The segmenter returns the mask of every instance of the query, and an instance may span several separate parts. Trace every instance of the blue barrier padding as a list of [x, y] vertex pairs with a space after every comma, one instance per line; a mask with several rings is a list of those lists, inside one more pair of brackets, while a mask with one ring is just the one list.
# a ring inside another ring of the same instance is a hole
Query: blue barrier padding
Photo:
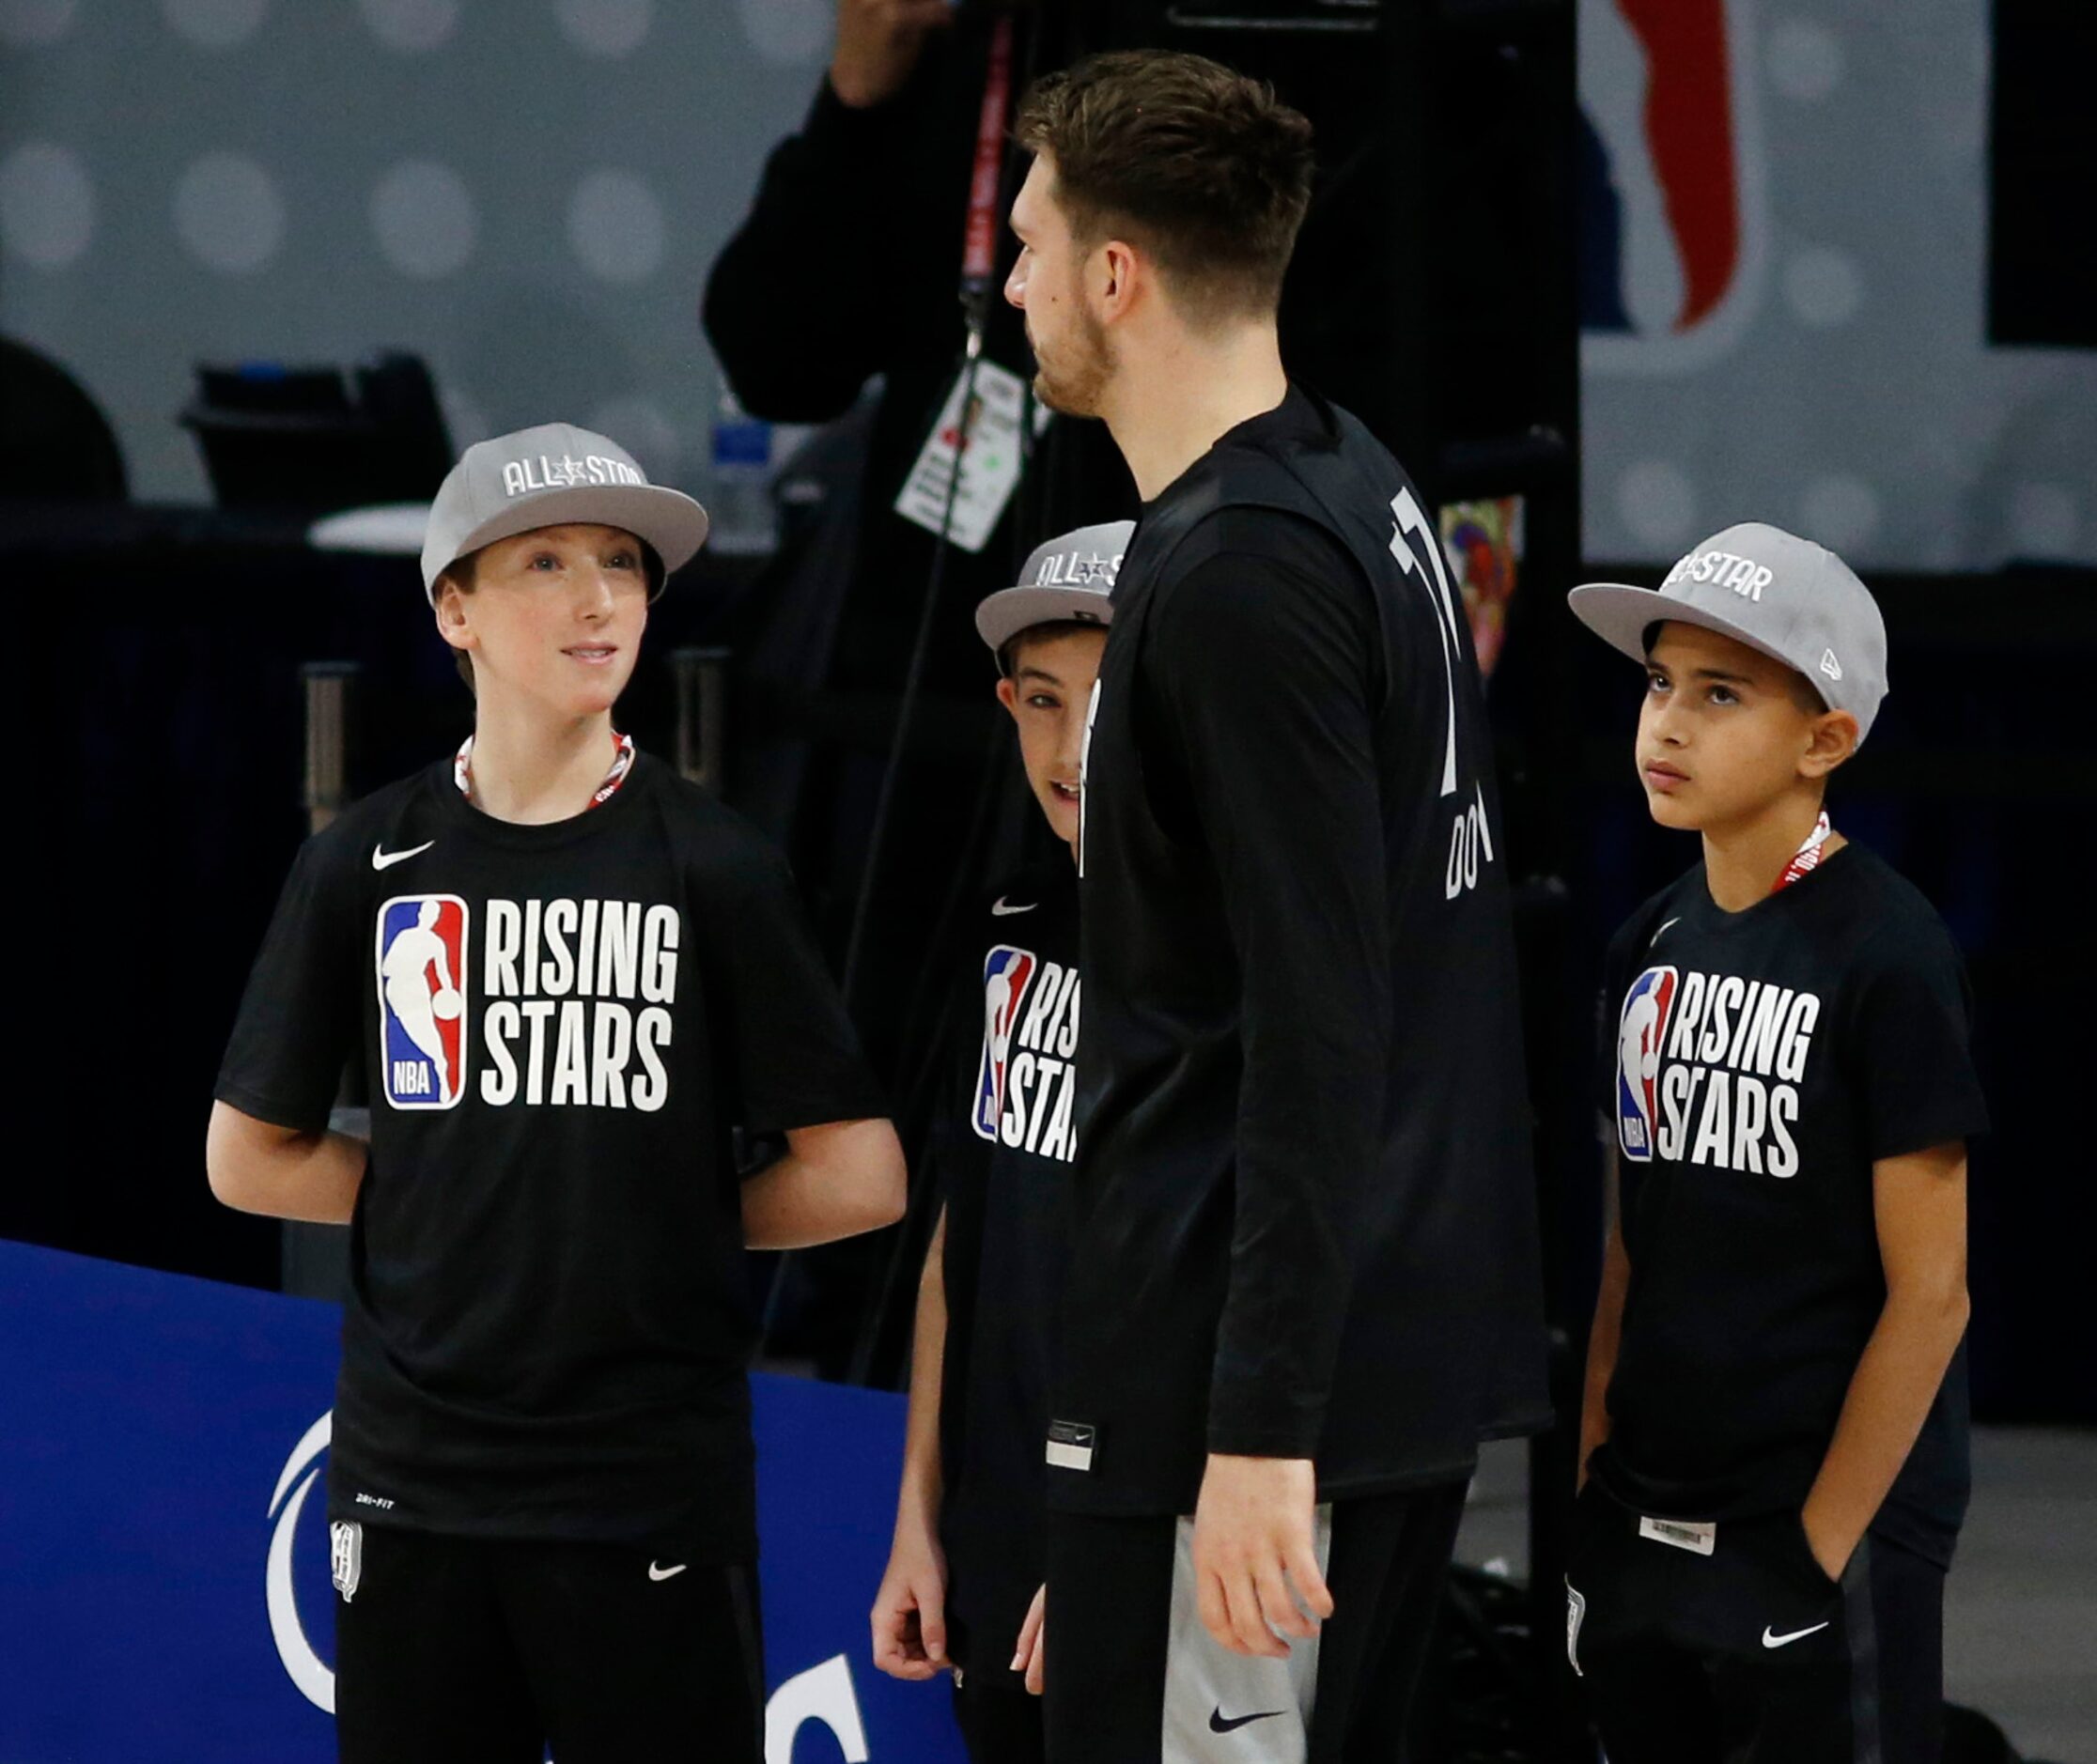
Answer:
[[[336, 1361], [337, 1311], [332, 1307], [0, 1242], [0, 1764], [323, 1764], [332, 1757], [333, 1602], [320, 1471]], [[769, 1712], [767, 1764], [962, 1764], [944, 1686], [897, 1684], [871, 1668], [866, 1614], [886, 1556], [904, 1430], [897, 1396], [762, 1376], [753, 1382]]]

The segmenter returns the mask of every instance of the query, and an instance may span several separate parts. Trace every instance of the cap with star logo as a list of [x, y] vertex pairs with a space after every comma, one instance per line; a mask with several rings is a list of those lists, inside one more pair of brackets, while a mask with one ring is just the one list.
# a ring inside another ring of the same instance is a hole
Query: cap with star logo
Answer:
[[1657, 590], [1622, 583], [1584, 583], [1569, 591], [1570, 609], [1592, 631], [1635, 660], [1646, 658], [1645, 632], [1656, 622], [1678, 622], [1709, 628], [1761, 652], [1802, 673], [1829, 708], [1848, 711], [1857, 719], [1859, 742], [1868, 735], [1887, 689], [1887, 645], [1883, 617], [1871, 593], [1840, 556], [1819, 545], [1762, 522], [1734, 524], [1696, 546], [1673, 565]]
[[1134, 521], [1121, 520], [1079, 529], [1055, 536], [1035, 549], [1021, 568], [1019, 584], [995, 591], [980, 602], [974, 617], [980, 637], [995, 652], [1024, 629], [1046, 623], [1069, 622], [1105, 626], [1111, 622], [1111, 595], [1120, 565], [1135, 530]]
[[699, 503], [676, 490], [652, 485], [629, 454], [611, 439], [573, 426], [556, 423], [529, 427], [469, 447], [443, 481], [432, 504], [420, 561], [427, 592], [434, 605], [436, 580], [452, 563], [489, 543], [544, 527], [574, 523], [608, 525], [633, 534], [660, 554], [666, 573], [679, 567], [700, 549], [709, 520]]

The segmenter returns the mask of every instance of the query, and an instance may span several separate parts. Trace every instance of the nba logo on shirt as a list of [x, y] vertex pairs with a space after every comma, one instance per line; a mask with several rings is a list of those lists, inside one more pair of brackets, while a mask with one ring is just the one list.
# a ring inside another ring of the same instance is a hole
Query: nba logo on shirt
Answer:
[[1580, 162], [1583, 257], [1580, 272], [1583, 364], [1605, 372], [1672, 374], [1696, 371], [1731, 350], [1760, 301], [1765, 257], [1764, 178], [1754, 77], [1756, 44], [1747, 18], [1748, 0], [1585, 0], [1580, 8], [1583, 151]]
[[989, 952], [985, 964], [985, 1041], [971, 1121], [974, 1131], [985, 1139], [996, 1140], [1004, 1108], [1008, 1056], [1024, 993], [1037, 963], [1032, 952], [1000, 945]]
[[385, 1100], [396, 1109], [449, 1109], [460, 1100], [466, 1076], [464, 1030], [468, 981], [466, 958], [468, 911], [464, 902], [453, 894], [402, 895], [386, 901], [379, 912], [376, 958], [381, 1026], [381, 1071]]
[[1656, 1099], [1658, 1069], [1663, 1043], [1678, 988], [1678, 972], [1672, 966], [1647, 968], [1627, 991], [1620, 1024], [1618, 1086], [1620, 1141], [1624, 1156], [1638, 1162], [1652, 1160], [1657, 1121]]

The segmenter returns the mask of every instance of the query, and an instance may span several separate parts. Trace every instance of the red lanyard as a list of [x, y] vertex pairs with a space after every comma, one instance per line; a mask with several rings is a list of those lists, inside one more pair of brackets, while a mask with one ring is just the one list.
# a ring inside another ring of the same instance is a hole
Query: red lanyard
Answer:
[[972, 305], [987, 288], [995, 270], [998, 200], [1006, 120], [1012, 84], [1014, 20], [1008, 13], [996, 21], [991, 39], [975, 149], [965, 233], [962, 292], [964, 302]]
[[[631, 736], [614, 731], [614, 755], [610, 770], [586, 807], [593, 809], [608, 800], [621, 786], [630, 771], [635, 756], [635, 746]], [[471, 800], [472, 793], [470, 766], [474, 738], [470, 735], [456, 753], [454, 765], [454, 781], [460, 792]]]
[[1773, 887], [1771, 892], [1779, 892], [1817, 867], [1824, 855], [1824, 846], [1832, 830], [1828, 814], [1824, 811], [1819, 815], [1813, 828], [1796, 853], [1790, 860]]

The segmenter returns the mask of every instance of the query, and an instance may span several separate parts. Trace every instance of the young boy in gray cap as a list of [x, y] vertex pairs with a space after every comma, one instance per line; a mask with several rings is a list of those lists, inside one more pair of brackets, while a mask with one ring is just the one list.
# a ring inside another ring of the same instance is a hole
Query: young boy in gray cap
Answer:
[[1071, 851], [1005, 887], [984, 914], [969, 969], [964, 1021], [981, 1028], [963, 1037], [934, 1156], [945, 1200], [921, 1277], [907, 1449], [892, 1556], [872, 1614], [876, 1664], [899, 1679], [923, 1679], [954, 1669], [956, 1715], [974, 1764], [1039, 1764], [1044, 1748], [1036, 1656], [1042, 1579], [1049, 1355], [1064, 1280], [1069, 1173], [1075, 1157], [1076, 1049], [1080, 1002], [1076, 857], [1080, 830], [1080, 769], [1087, 713], [1111, 612], [1111, 593], [1134, 524], [1124, 520], [1058, 535], [1033, 552], [1017, 585], [986, 596], [976, 611], [977, 630], [999, 661], [998, 696], [1015, 720], [1027, 780], [1056, 838]]
[[1968, 1044], [1970, 1006], [1959, 955], [1929, 902], [1873, 854], [1832, 829], [1826, 783], [1870, 731], [1887, 686], [1885, 627], [1870, 593], [1825, 549], [1763, 524], [1718, 533], [1678, 562], [1657, 592], [1612, 583], [1575, 588], [1573, 611], [1647, 671], [1635, 754], [1654, 819], [1701, 835], [1702, 861], [1633, 914], [1608, 952], [1601, 1084], [1610, 1168], [1610, 1225], [1585, 1380], [1579, 1497], [1568, 1571], [1568, 1644], [1612, 1764], [1934, 1764], [1940, 1752], [1942, 1585], [1969, 1493], [1964, 1356], [1966, 1140], [1986, 1123]]
[[[354, 1227], [330, 1466], [340, 1756], [354, 1764], [564, 1760], [759, 1759], [764, 1695], [753, 1593], [755, 1534], [741, 1249], [817, 1243], [891, 1223], [904, 1199], [902, 1154], [778, 856], [741, 820], [614, 730], [613, 709], [634, 669], [652, 597], [704, 540], [706, 515], [600, 435], [551, 424], [471, 447], [437, 493], [421, 565], [435, 622], [474, 687], [474, 731], [458, 752], [363, 800], [302, 847], [255, 967], [218, 1081], [207, 1151], [214, 1193], [241, 1210]], [[369, 1143], [329, 1131], [330, 1104], [350, 1058], [364, 1061], [373, 1106]], [[784, 1158], [739, 1184], [729, 1139], [734, 1126], [785, 1136]]]

